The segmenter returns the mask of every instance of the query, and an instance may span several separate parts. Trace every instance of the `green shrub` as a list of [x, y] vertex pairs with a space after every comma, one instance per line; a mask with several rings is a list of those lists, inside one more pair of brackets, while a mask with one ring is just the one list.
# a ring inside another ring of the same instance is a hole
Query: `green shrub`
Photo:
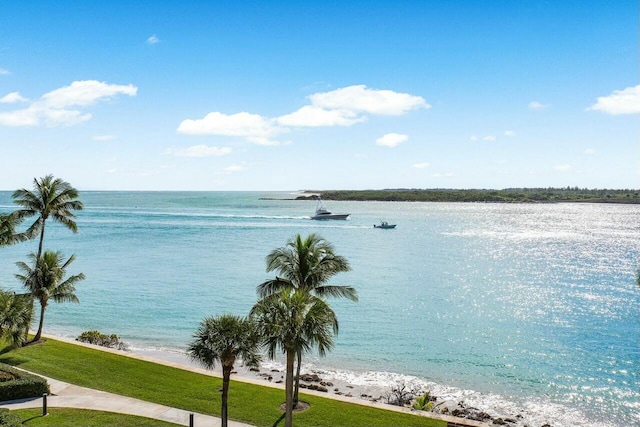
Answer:
[[127, 345], [123, 342], [120, 339], [116, 334], [107, 335], [95, 330], [86, 331], [76, 338], [77, 341], [83, 342], [110, 348], [114, 348], [120, 350], [127, 350]]
[[429, 390], [422, 395], [415, 397], [412, 403], [412, 408], [417, 410], [428, 411], [432, 411], [434, 404], [434, 400], [431, 396]]
[[8, 365], [0, 364], [0, 371], [13, 377], [13, 379], [9, 379], [6, 375], [4, 376], [7, 380], [0, 382], [0, 401], [6, 401], [34, 397], [38, 397], [50, 392], [48, 384], [45, 379], [23, 371], [14, 368]]
[[0, 427], [22, 427], [22, 420], [20, 416], [14, 413], [7, 409], [0, 408]]
[[0, 408], [0, 427], [22, 427], [22, 420], [20, 416], [14, 413], [7, 409]]

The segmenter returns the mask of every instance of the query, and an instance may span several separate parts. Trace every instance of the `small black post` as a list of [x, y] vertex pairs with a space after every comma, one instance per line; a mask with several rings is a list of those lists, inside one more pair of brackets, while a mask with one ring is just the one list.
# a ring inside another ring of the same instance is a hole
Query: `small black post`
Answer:
[[189, 415], [189, 427], [194, 427], [194, 415], [195, 414], [191, 413]]
[[43, 405], [42, 410], [43, 408], [42, 416], [46, 416], [48, 412], [47, 411], [47, 393], [44, 393], [43, 396]]

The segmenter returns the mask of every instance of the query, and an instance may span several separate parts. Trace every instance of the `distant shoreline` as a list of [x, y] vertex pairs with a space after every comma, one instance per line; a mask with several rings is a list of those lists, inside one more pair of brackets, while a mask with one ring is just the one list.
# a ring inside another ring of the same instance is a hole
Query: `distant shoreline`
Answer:
[[569, 187], [565, 188], [549, 188], [489, 190], [479, 189], [399, 189], [377, 190], [343, 190], [321, 191], [305, 191], [297, 197], [289, 200], [316, 200], [319, 194], [325, 200], [359, 201], [390, 201], [413, 202], [464, 202], [487, 203], [602, 203], [625, 204], [640, 204], [640, 190], [632, 189], [622, 189], [618, 190], [608, 189], [581, 189]]

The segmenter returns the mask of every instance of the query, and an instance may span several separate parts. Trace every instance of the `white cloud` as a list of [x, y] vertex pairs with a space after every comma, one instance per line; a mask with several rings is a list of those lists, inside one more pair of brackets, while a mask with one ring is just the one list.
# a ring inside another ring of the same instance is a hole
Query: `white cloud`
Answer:
[[532, 110], [542, 110], [547, 108], [548, 106], [537, 101], [533, 101], [529, 103], [528, 107]]
[[45, 125], [49, 127], [53, 127], [59, 125], [71, 126], [90, 120], [93, 115], [77, 110], [53, 109], [44, 109], [39, 112], [44, 121]]
[[316, 127], [339, 126], [350, 126], [359, 122], [366, 121], [366, 117], [357, 117], [357, 113], [349, 110], [338, 109], [330, 110], [315, 106], [309, 105], [301, 108], [295, 112], [278, 117], [277, 121], [280, 125], [295, 127]]
[[430, 167], [430, 163], [425, 162], [423, 163], [417, 163], [412, 165], [413, 168], [422, 169]]
[[629, 87], [623, 90], [615, 90], [611, 95], [603, 97], [598, 97], [596, 103], [586, 110], [600, 111], [611, 115], [632, 114], [640, 113], [640, 85], [633, 87]]
[[147, 43], [152, 45], [160, 42], [160, 40], [155, 34], [147, 38]]
[[49, 108], [63, 108], [79, 106], [90, 106], [101, 100], [107, 100], [116, 95], [122, 94], [134, 97], [137, 93], [137, 87], [130, 85], [115, 85], [88, 79], [87, 81], [75, 81], [71, 85], [54, 90], [42, 96], [40, 103]]
[[364, 85], [356, 85], [325, 92], [314, 93], [308, 97], [311, 103], [292, 113], [278, 117], [277, 122], [283, 126], [302, 127], [349, 126], [368, 120], [363, 114], [388, 115], [402, 115], [414, 109], [431, 107], [422, 97], [386, 90], [369, 89]]
[[11, 74], [10, 71], [7, 70], [3, 68], [0, 68], [0, 75], [9, 75]]
[[242, 162], [242, 163], [231, 165], [225, 168], [224, 172], [228, 174], [240, 172], [244, 171], [248, 169], [248, 165], [246, 162]]
[[0, 125], [9, 126], [34, 126], [44, 124], [48, 126], [67, 125], [74, 125], [89, 120], [92, 116], [88, 113], [82, 111], [77, 108], [88, 107], [100, 101], [108, 100], [117, 95], [123, 95], [136, 96], [137, 88], [132, 85], [113, 85], [92, 80], [88, 81], [77, 81], [68, 86], [57, 89], [45, 94], [38, 100], [33, 102], [25, 109], [11, 111], [0, 113]]
[[381, 137], [376, 140], [376, 145], [388, 147], [392, 148], [397, 146], [402, 143], [408, 140], [408, 135], [401, 134], [395, 133], [388, 133]]
[[482, 138], [485, 142], [486, 141], [492, 142], [496, 140], [496, 137], [492, 135], [488, 135]]
[[185, 149], [174, 149], [170, 148], [165, 151], [165, 154], [180, 157], [217, 157], [226, 155], [231, 153], [232, 149], [228, 147], [221, 147], [201, 145], [195, 145], [197, 146], [192, 146]]
[[436, 178], [451, 177], [455, 176], [453, 173], [449, 172], [445, 173], [435, 173], [431, 175], [432, 177]]
[[479, 138], [475, 135], [472, 135], [470, 138], [471, 141], [477, 141], [478, 139]]
[[252, 142], [262, 145], [277, 145], [279, 142], [271, 140], [272, 137], [287, 131], [285, 128], [279, 127], [274, 125], [272, 120], [268, 119], [256, 114], [252, 114], [244, 112], [228, 115], [218, 112], [211, 112], [202, 119], [184, 119], [177, 129], [178, 132], [189, 135], [220, 135], [227, 136], [242, 137]]
[[432, 107], [422, 97], [412, 95], [405, 93], [400, 93], [389, 90], [380, 90], [370, 89], [363, 85], [355, 85], [326, 92], [313, 94], [309, 96], [312, 105], [326, 109], [335, 110], [349, 110], [355, 112], [361, 112], [379, 115], [401, 115], [413, 109], [426, 108]]
[[20, 92], [11, 92], [0, 99], [0, 103], [5, 104], [15, 103], [28, 101], [28, 99], [23, 97], [18, 93]]
[[386, 90], [377, 90], [369, 89], [364, 85], [355, 85], [327, 92], [314, 93], [308, 97], [311, 103], [291, 113], [274, 118], [269, 118], [256, 114], [244, 112], [229, 115], [219, 112], [211, 112], [201, 119], [185, 119], [179, 124], [177, 132], [189, 135], [219, 135], [240, 137], [257, 144], [266, 145], [281, 145], [280, 141], [273, 140], [276, 136], [289, 131], [288, 127], [317, 127], [350, 126], [367, 120], [366, 114], [389, 115], [400, 115], [414, 109], [431, 107], [422, 97]]
[[39, 124], [39, 118], [37, 112], [32, 111], [29, 109], [24, 109], [22, 110], [18, 110], [0, 113], [0, 126], [11, 126], [15, 127], [22, 126], [34, 126]]
[[571, 165], [567, 164], [562, 164], [554, 166], [554, 169], [559, 172], [565, 172], [569, 171], [572, 167]]
[[96, 135], [91, 138], [95, 141], [107, 141], [114, 140], [116, 137], [113, 135]]
[[589, 155], [594, 155], [596, 152], [596, 150], [592, 148], [587, 148], [584, 152], [584, 154]]
[[512, 137], [516, 135], [516, 132], [515, 131], [507, 130], [505, 132], [504, 130], [504, 135], [510, 137]]

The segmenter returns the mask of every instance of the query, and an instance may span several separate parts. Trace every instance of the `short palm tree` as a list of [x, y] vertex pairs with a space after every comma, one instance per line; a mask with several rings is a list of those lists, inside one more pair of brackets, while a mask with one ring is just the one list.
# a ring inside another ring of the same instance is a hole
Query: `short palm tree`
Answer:
[[22, 241], [27, 240], [27, 236], [26, 233], [16, 233], [14, 228], [18, 225], [19, 221], [15, 214], [0, 214], [0, 246], [10, 245]]
[[[275, 249], [266, 256], [267, 272], [276, 271], [278, 275], [273, 279], [264, 282], [257, 287], [257, 293], [261, 298], [286, 289], [295, 290], [313, 294], [319, 297], [332, 297], [347, 298], [353, 301], [358, 301], [357, 291], [352, 286], [330, 285], [325, 283], [338, 273], [349, 271], [350, 267], [346, 258], [335, 254], [333, 245], [317, 234], [313, 233], [304, 238], [299, 234], [287, 242], [286, 246]], [[297, 406], [298, 400], [302, 352], [300, 351], [296, 356], [297, 360], [294, 393], [294, 407]]]
[[12, 196], [15, 204], [21, 207], [13, 213], [18, 221], [37, 215], [35, 222], [27, 229], [26, 234], [34, 238], [39, 232], [39, 243], [37, 255], [38, 259], [42, 255], [46, 221], [50, 218], [64, 225], [75, 233], [77, 229], [74, 211], [83, 209], [83, 204], [78, 199], [78, 191], [68, 183], [51, 175], [48, 175], [40, 179], [34, 179], [33, 191], [25, 189], [16, 190]]
[[279, 292], [263, 298], [256, 303], [251, 311], [251, 317], [255, 319], [258, 330], [267, 349], [267, 354], [271, 359], [275, 358], [278, 348], [286, 355], [285, 404], [285, 427], [292, 427], [293, 401], [294, 364], [297, 353], [316, 348], [320, 356], [324, 356], [333, 346], [333, 335], [338, 333], [338, 323], [335, 314], [324, 300], [308, 293], [283, 289]]
[[25, 341], [24, 330], [29, 328], [32, 318], [33, 306], [31, 303], [31, 297], [27, 294], [17, 294], [8, 291], [0, 290], [0, 336], [4, 339], [9, 339], [14, 346], [21, 346]]
[[203, 320], [193, 336], [194, 340], [189, 344], [188, 353], [191, 358], [199, 362], [208, 369], [213, 369], [218, 361], [222, 367], [223, 379], [221, 411], [222, 427], [227, 427], [228, 414], [227, 407], [230, 376], [237, 358], [241, 358], [244, 364], [248, 366], [257, 366], [260, 360], [259, 349], [259, 338], [254, 323], [249, 319], [231, 315], [222, 315], [215, 317], [208, 317]]
[[57, 303], [64, 302], [80, 302], [75, 294], [75, 284], [84, 279], [84, 274], [82, 273], [65, 278], [66, 274], [66, 268], [72, 263], [75, 258], [72, 254], [65, 262], [61, 253], [47, 250], [39, 259], [34, 253], [30, 254], [29, 257], [33, 263], [33, 267], [22, 261], [15, 263], [24, 274], [16, 274], [16, 278], [22, 282], [33, 299], [37, 299], [41, 306], [39, 326], [36, 334], [32, 342], [36, 342], [40, 340], [44, 323], [44, 314], [50, 300]]

